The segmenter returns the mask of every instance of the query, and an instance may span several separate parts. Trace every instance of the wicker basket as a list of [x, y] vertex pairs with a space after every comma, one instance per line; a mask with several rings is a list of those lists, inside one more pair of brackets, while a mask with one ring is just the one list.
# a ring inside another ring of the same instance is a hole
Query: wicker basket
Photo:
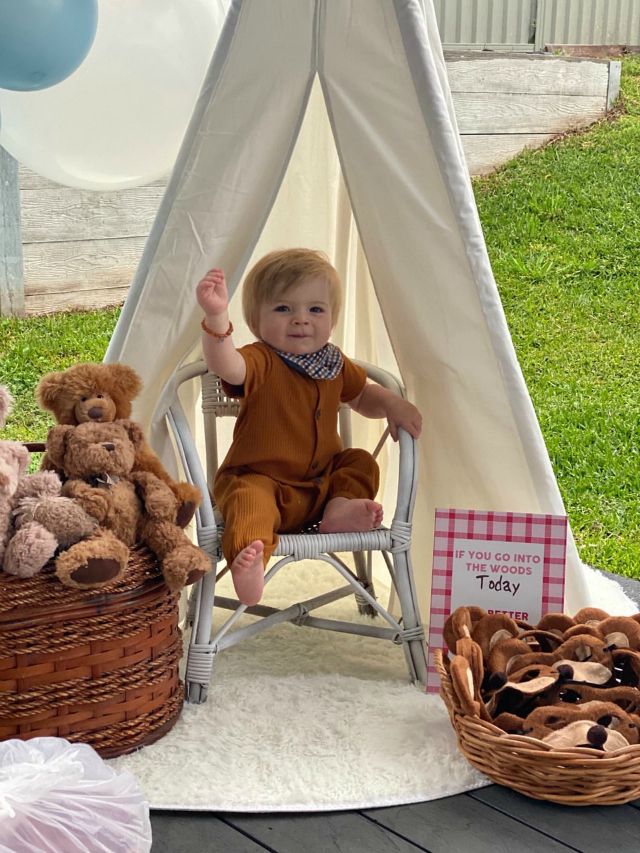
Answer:
[[22, 579], [0, 572], [0, 739], [55, 736], [90, 744], [102, 757], [111, 758], [151, 743], [170, 730], [180, 714], [183, 702], [183, 691], [177, 670], [183, 647], [178, 622], [178, 598], [166, 588], [154, 556], [143, 547], [132, 550], [126, 577], [99, 590], [77, 590], [61, 586], [50, 567], [31, 579]]
[[506, 733], [497, 727], [476, 717], [463, 714], [444, 663], [442, 651], [436, 649], [434, 656], [441, 683], [441, 695], [446, 705], [462, 752], [469, 762], [493, 781], [533, 798], [568, 805], [609, 805], [626, 803], [640, 797], [640, 745], [632, 745], [608, 754], [596, 749], [579, 748], [553, 749], [538, 739]]

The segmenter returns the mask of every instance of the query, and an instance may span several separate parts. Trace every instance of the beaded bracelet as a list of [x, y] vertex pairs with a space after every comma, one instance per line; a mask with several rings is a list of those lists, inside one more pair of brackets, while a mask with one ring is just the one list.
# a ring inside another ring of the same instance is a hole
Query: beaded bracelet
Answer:
[[205, 318], [202, 318], [201, 323], [201, 327], [204, 332], [210, 336], [217, 340], [217, 342], [221, 343], [228, 337], [232, 334], [234, 330], [231, 321], [229, 321], [229, 325], [227, 330], [223, 333], [219, 333], [212, 330], [206, 325]]

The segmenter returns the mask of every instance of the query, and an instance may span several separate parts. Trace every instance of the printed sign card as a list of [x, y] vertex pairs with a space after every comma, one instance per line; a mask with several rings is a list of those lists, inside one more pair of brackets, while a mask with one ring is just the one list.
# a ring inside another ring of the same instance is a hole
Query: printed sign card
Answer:
[[439, 680], [432, 655], [436, 648], [446, 649], [442, 632], [447, 616], [459, 606], [476, 605], [491, 613], [505, 613], [514, 619], [536, 624], [544, 613], [563, 611], [567, 529], [567, 518], [563, 516], [469, 510], [437, 509], [435, 520], [431, 602], [429, 629], [429, 658], [427, 692], [439, 692]]

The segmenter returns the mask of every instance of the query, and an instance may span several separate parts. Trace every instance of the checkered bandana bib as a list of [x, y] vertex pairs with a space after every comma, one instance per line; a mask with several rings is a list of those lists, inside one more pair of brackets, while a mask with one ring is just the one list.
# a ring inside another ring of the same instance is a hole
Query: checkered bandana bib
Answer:
[[314, 379], [333, 379], [337, 377], [342, 369], [344, 361], [342, 354], [338, 347], [328, 342], [324, 347], [314, 353], [298, 355], [277, 350], [274, 351], [290, 366], [297, 371]]

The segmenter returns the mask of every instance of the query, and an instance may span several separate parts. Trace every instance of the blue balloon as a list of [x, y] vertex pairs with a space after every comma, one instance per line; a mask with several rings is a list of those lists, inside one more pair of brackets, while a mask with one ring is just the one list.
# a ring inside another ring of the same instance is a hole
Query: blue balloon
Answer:
[[84, 60], [93, 42], [97, 28], [98, 0], [0, 0], [0, 88], [21, 91], [31, 91], [44, 89], [59, 83], [71, 74]]

